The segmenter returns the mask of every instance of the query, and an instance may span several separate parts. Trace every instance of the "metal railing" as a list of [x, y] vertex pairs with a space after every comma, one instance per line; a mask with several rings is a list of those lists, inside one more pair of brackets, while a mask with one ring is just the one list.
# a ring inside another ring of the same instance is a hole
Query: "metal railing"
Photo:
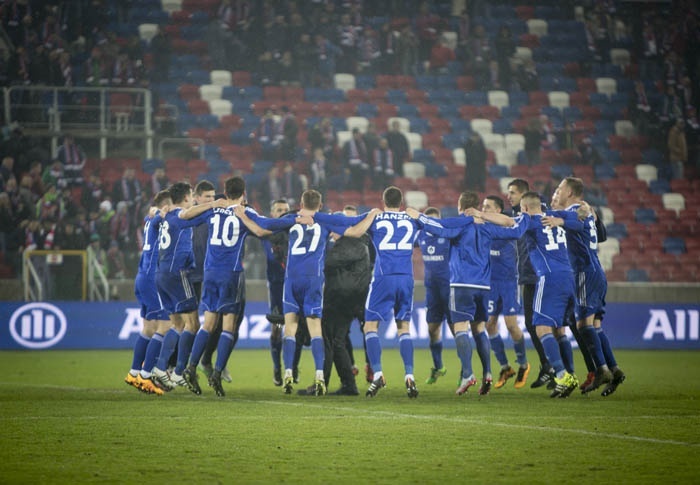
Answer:
[[89, 301], [109, 301], [110, 297], [110, 285], [102, 266], [92, 248], [88, 246], [87, 250], [88, 258], [88, 269], [87, 273], [89, 293]]
[[152, 92], [147, 88], [81, 87], [35, 86], [17, 85], [3, 88], [5, 119], [9, 123], [18, 123], [27, 131], [52, 137], [52, 145], [55, 151], [59, 137], [70, 134], [78, 138], [100, 138], [100, 157], [106, 159], [107, 145], [107, 138], [145, 139], [145, 158], [153, 158], [153, 133]]

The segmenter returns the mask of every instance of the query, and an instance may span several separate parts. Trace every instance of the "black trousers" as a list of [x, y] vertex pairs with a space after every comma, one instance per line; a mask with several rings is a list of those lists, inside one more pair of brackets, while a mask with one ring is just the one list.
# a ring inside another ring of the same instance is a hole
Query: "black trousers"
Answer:
[[324, 304], [322, 326], [325, 350], [324, 377], [327, 387], [330, 380], [332, 368], [334, 363], [341, 382], [342, 387], [353, 387], [356, 383], [352, 372], [353, 358], [348, 349], [348, 338], [352, 322], [360, 313], [363, 308], [366, 297], [366, 291], [355, 294], [345, 294], [340, 298], [328, 298], [329, 294], [324, 295]]
[[540, 363], [543, 368], [548, 368], [549, 364], [542, 345], [536, 333], [535, 327], [533, 324], [533, 305], [536, 286], [535, 284], [522, 284], [522, 297], [525, 325], [530, 335], [532, 343], [536, 350], [540, 359]]

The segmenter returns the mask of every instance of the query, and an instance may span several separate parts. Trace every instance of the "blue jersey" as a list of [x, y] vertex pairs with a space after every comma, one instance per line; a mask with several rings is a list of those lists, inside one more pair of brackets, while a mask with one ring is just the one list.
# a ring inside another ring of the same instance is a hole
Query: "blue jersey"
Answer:
[[425, 230], [430, 233], [451, 239], [450, 260], [450, 286], [470, 287], [481, 289], [490, 289], [491, 275], [490, 253], [492, 241], [496, 239], [517, 239], [521, 237], [525, 229], [522, 225], [517, 223], [514, 227], [501, 227], [494, 224], [476, 224], [472, 217], [461, 215], [453, 218], [435, 219], [423, 215], [419, 218], [425, 225]]
[[202, 282], [203, 278], [205, 256], [206, 256], [209, 227], [207, 223], [202, 223], [192, 228], [193, 250], [195, 266], [190, 272], [190, 282]]
[[[404, 212], [387, 211], [377, 215], [367, 231], [372, 242], [375, 252], [374, 276], [395, 275], [413, 275], [413, 268], [412, 259], [414, 243], [418, 232], [422, 225], [411, 218]], [[317, 214], [313, 218], [323, 224], [335, 224], [349, 227], [358, 223], [365, 218], [366, 214], [353, 217], [349, 217], [339, 214]]]
[[[518, 284], [535, 284], [537, 280], [536, 274], [530, 261], [529, 254], [529, 249], [524, 237], [517, 242], [517, 257], [518, 279]], [[519, 205], [513, 207], [512, 211], [514, 217], [519, 217], [522, 213]]]
[[[287, 245], [283, 248], [279, 245], [267, 238], [261, 240], [263, 249], [265, 253], [267, 262], [266, 275], [268, 283], [283, 282], [284, 280], [285, 271], [286, 265], [286, 254], [288, 250]], [[284, 250], [284, 254], [280, 254], [282, 250]]]
[[158, 272], [177, 272], [181, 270], [187, 270], [191, 269], [195, 266], [192, 242], [192, 227], [201, 223], [205, 220], [205, 216], [201, 215], [188, 220], [182, 219], [178, 216], [183, 208], [176, 208], [167, 214], [161, 224], [160, 230], [159, 257]]
[[573, 271], [577, 273], [585, 271], [603, 271], [597, 256], [598, 237], [594, 216], [590, 215], [582, 221], [579, 220], [577, 214], [580, 204], [573, 204], [565, 210], [551, 212], [552, 216], [564, 218], [565, 222], [564, 226], [566, 230], [567, 242], [570, 261]]
[[142, 252], [139, 263], [138, 272], [143, 274], [150, 275], [155, 274], [158, 264], [158, 249], [160, 225], [163, 220], [159, 212], [153, 217], [147, 217], [144, 219], [143, 238], [143, 243]]
[[512, 281], [517, 282], [518, 275], [517, 266], [518, 252], [517, 245], [517, 241], [507, 240], [493, 240], [491, 247], [490, 253], [491, 273], [491, 281]]
[[449, 264], [450, 241], [446, 238], [432, 235], [424, 231], [420, 231], [417, 238], [417, 242], [423, 257], [424, 267], [424, 279], [426, 284], [439, 281], [449, 282], [450, 275]]
[[[208, 236], [207, 249], [204, 264], [204, 271], [238, 272], [243, 271], [242, 261], [244, 253], [244, 242], [250, 231], [235, 214], [232, 206], [225, 208], [215, 208], [207, 210], [202, 214], [207, 218], [208, 228]], [[256, 215], [255, 210], [246, 207], [246, 214], [251, 215]]]
[[529, 252], [530, 260], [535, 271], [538, 276], [545, 276], [551, 274], [567, 273], [573, 274], [568, 254], [566, 232], [563, 228], [559, 227], [552, 228], [543, 226], [541, 221], [544, 214], [538, 214], [528, 217], [524, 214], [520, 223], [526, 225], [527, 229], [525, 236]]

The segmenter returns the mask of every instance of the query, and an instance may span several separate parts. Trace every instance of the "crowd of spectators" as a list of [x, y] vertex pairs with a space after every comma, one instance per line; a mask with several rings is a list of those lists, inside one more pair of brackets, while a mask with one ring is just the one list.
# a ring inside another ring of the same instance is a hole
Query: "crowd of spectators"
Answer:
[[[201, 60], [211, 69], [249, 70], [258, 84], [330, 87], [335, 73], [370, 74], [464, 74], [473, 76], [476, 89], [539, 90], [537, 67], [534, 62], [515, 62], [513, 57], [518, 39], [503, 25], [494, 36], [479, 21], [490, 17], [488, 1], [450, 2], [449, 13], [434, 13], [447, 2], [403, 1], [361, 1], [328, 2], [223, 0], [203, 32], [209, 51]], [[67, 136], [54, 159], [45, 147], [30, 142], [17, 125], [3, 131], [0, 197], [0, 247], [9, 261], [24, 248], [99, 248], [110, 276], [128, 275], [128, 255], [138, 253], [140, 222], [151, 195], [168, 184], [167, 174], [158, 169], [148, 184], [141, 184], [130, 167], [113, 186], [104, 186], [98, 173], [84, 173], [86, 153]], [[109, 28], [112, 14], [127, 22], [133, 2], [110, 2], [106, 0], [43, 1], [6, 0], [0, 4], [0, 21], [11, 43], [0, 55], [2, 84], [78, 86], [145, 86], [169, 81], [171, 40], [163, 27], [150, 42], [142, 42], [136, 33], [121, 38]], [[567, 9], [581, 3], [585, 8], [585, 30], [592, 62], [609, 62], [610, 48], [618, 43], [629, 44], [633, 59], [625, 75], [638, 81], [627, 112], [640, 134], [654, 137], [660, 130], [674, 168], [698, 161], [699, 124], [697, 119], [699, 59], [695, 48], [700, 40], [697, 8], [689, 1], [674, 1], [663, 11], [654, 6], [622, 10], [621, 1], [564, 2]], [[298, 140], [300, 120], [283, 105], [261, 118], [259, 129], [252, 133], [267, 160], [278, 160], [259, 187], [260, 202], [281, 198], [295, 199], [303, 187], [364, 190], [384, 186], [403, 173], [403, 165], [412, 159], [408, 142], [397, 124], [387, 129], [370, 124], [364, 133], [357, 130], [342, 147], [337, 147], [337, 133], [328, 117], [308, 127], [308, 139]], [[526, 160], [535, 164], [542, 148], [575, 149], [581, 163], [595, 164], [601, 161], [588, 139], [568, 136], [577, 128], [572, 123], [555, 128], [545, 116], [532, 120], [526, 131]], [[665, 93], [660, 107], [651, 106], [649, 88]], [[479, 173], [465, 185], [482, 188], [484, 174]], [[479, 158], [484, 145], [472, 138], [469, 147]], [[452, 49], [445, 34], [449, 30], [457, 33], [457, 45]], [[583, 62], [579, 74], [585, 76], [591, 66]], [[678, 167], [673, 175], [683, 176]]]

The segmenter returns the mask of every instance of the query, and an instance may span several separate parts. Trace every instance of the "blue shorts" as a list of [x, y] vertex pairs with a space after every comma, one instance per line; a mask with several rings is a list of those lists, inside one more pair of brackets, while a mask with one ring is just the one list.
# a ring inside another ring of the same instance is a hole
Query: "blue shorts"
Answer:
[[284, 281], [277, 281], [269, 282], [268, 280], [268, 291], [269, 313], [275, 315], [283, 315], [283, 303]]
[[414, 281], [411, 275], [400, 275], [386, 275], [378, 277], [373, 277], [370, 285], [365, 307], [365, 321], [369, 321], [390, 322], [393, 316], [396, 320], [405, 321], [410, 321], [413, 307], [413, 297]]
[[472, 322], [481, 322], [486, 321], [487, 316], [485, 302], [488, 296], [488, 290], [477, 288], [457, 286], [450, 287], [450, 306], [452, 322], [455, 323], [467, 321]]
[[604, 274], [600, 271], [584, 271], [576, 274], [576, 290], [577, 302], [575, 311], [577, 321], [582, 320], [591, 315], [595, 315], [604, 311], [605, 305], [605, 298], [607, 291], [607, 280]]
[[205, 311], [226, 314], [233, 314], [238, 315], [241, 311], [241, 304], [243, 300], [243, 293], [245, 286], [245, 280], [243, 272], [219, 271], [212, 271], [210, 270], [205, 272], [202, 288], [202, 305]]
[[178, 272], [158, 272], [156, 275], [156, 284], [158, 292], [164, 307], [169, 314], [186, 313], [198, 310], [198, 303], [192, 285], [189, 280], [187, 270], [182, 270]]
[[139, 272], [135, 279], [135, 295], [141, 307], [141, 317], [145, 320], [169, 320], [169, 313], [164, 308], [158, 293], [155, 282], [155, 275], [149, 275]]
[[573, 274], [567, 273], [565, 274], [551, 274], [547, 276], [541, 276], [535, 288], [535, 292], [533, 304], [533, 325], [550, 326], [556, 328], [562, 327], [568, 323], [568, 314], [573, 311], [575, 303], [575, 288]]
[[446, 318], [448, 323], [452, 323], [450, 312], [449, 302], [450, 292], [449, 281], [445, 281], [440, 284], [430, 284], [425, 286], [426, 294], [426, 323], [442, 323]]
[[517, 282], [514, 278], [513, 280], [497, 280], [491, 282], [491, 288], [488, 294], [487, 307], [488, 317], [500, 315], [509, 316], [520, 314], [521, 309], [520, 293]]
[[284, 283], [283, 296], [283, 314], [292, 313], [306, 317], [313, 317], [322, 318], [324, 277], [314, 276], [301, 276], [303, 277], [287, 278]]

